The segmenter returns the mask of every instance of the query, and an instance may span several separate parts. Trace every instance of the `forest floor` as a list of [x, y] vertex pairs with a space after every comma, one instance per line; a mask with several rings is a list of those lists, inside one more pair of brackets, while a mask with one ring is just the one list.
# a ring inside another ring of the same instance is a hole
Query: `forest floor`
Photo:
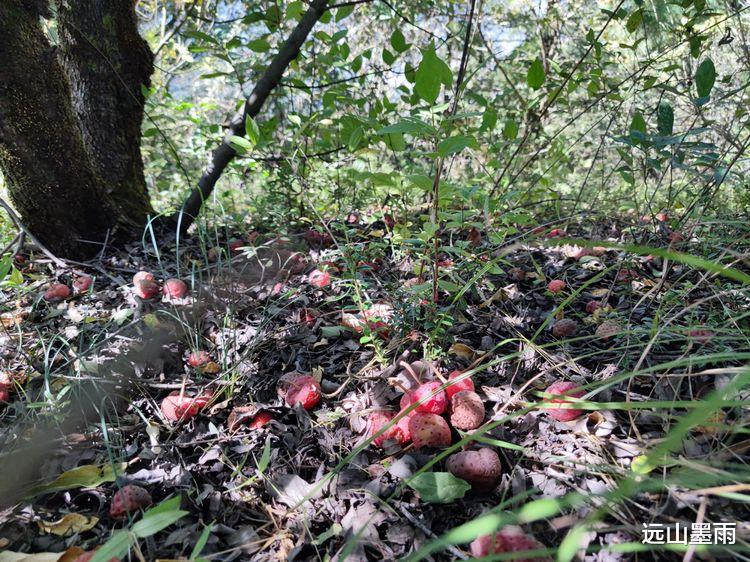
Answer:
[[[0, 447], [8, 490], [18, 493], [0, 515], [0, 551], [67, 554], [67, 561], [120, 537], [119, 554], [131, 547], [131, 559], [302, 560], [470, 559], [469, 539], [428, 554], [426, 544], [486, 513], [515, 513], [525, 532], [554, 549], [579, 522], [591, 521], [576, 543], [590, 561], [675, 559], [672, 552], [636, 554], [621, 545], [641, 545], [643, 523], [747, 521], [747, 407], [718, 404], [712, 396], [740, 373], [748, 357], [748, 285], [742, 283], [750, 238], [726, 225], [694, 224], [675, 233], [667, 216], [588, 221], [533, 229], [520, 227], [500, 241], [473, 228], [444, 229], [440, 257], [439, 303], [432, 303], [431, 255], [420, 240], [399, 238], [399, 224], [370, 217], [351, 216], [324, 228], [286, 232], [284, 239], [258, 229], [167, 244], [108, 251], [88, 264], [56, 264], [40, 254], [17, 256], [14, 286], [4, 286], [0, 348], [6, 405], [0, 405]], [[456, 371], [469, 372], [486, 412], [479, 428], [467, 432], [451, 428], [452, 449], [419, 447], [390, 432], [373, 444], [372, 411], [399, 411], [404, 390]], [[456, 450], [480, 447], [496, 450], [503, 472], [490, 486], [470, 486], [446, 475], [446, 457]], [[544, 408], [544, 389], [559, 379], [575, 382], [587, 392], [573, 421], [556, 421]], [[157, 510], [123, 513], [111, 508], [116, 490], [130, 484], [145, 488]], [[186, 296], [137, 296], [151, 287], [131, 281], [138, 271], [150, 271], [159, 289], [169, 277], [187, 282]], [[294, 373], [313, 377], [306, 410], [288, 389]], [[635, 473], [656, 487], [608, 497]], [[720, 270], [684, 256], [700, 256], [733, 269]], [[47, 292], [53, 282], [72, 289], [68, 297]], [[740, 486], [721, 494], [704, 491], [735, 483]], [[652, 474], [653, 449], [665, 459]], [[682, 428], [680, 420], [691, 413], [698, 422]], [[719, 548], [713, 556], [738, 559]]]

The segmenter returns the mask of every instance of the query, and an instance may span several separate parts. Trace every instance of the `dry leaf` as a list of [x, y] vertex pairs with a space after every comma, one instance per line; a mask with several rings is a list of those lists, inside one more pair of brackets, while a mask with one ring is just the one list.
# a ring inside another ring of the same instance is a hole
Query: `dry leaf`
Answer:
[[467, 345], [462, 343], [456, 343], [451, 346], [449, 352], [454, 355], [470, 360], [474, 360], [480, 354], [476, 351]]
[[55, 521], [37, 521], [37, 524], [42, 532], [53, 534], [59, 536], [66, 536], [87, 531], [93, 528], [98, 523], [99, 518], [94, 516], [90, 517], [75, 513], [70, 513]]

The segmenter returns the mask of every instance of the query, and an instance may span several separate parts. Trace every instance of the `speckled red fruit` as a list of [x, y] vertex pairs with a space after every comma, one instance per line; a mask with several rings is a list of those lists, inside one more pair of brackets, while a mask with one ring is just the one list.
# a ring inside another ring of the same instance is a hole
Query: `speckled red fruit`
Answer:
[[43, 295], [44, 299], [49, 302], [57, 302], [65, 299], [69, 297], [71, 293], [68, 286], [60, 283], [53, 283], [47, 288]]
[[[577, 386], [573, 381], [556, 381], [549, 386], [545, 392], [550, 395], [559, 396], [559, 398], [547, 400], [550, 403], [561, 403], [572, 402], [564, 397], [580, 398], [586, 393]], [[583, 412], [583, 410], [572, 408], [545, 408], [545, 412], [551, 417], [559, 421], [566, 422], [578, 418]]]
[[141, 282], [146, 281], [155, 281], [154, 275], [149, 272], [145, 271], [139, 271], [134, 275], [133, 280], [133, 284], [135, 285]]
[[75, 277], [72, 284], [75, 292], [79, 294], [88, 291], [92, 284], [93, 280], [91, 276], [85, 275], [80, 275]]
[[133, 485], [126, 485], [114, 494], [110, 507], [110, 516], [116, 519], [120, 519], [133, 512], [147, 507], [152, 504], [152, 499], [150, 493], [145, 489], [139, 486]]
[[385, 214], [383, 217], [383, 221], [386, 226], [390, 229], [393, 229], [396, 224], [396, 221], [393, 216], [389, 214]]
[[[471, 543], [470, 548], [472, 556], [479, 558], [494, 554], [508, 553], [529, 551], [543, 549], [544, 545], [539, 542], [532, 536], [525, 533], [520, 527], [514, 526], [506, 526], [495, 533], [491, 535], [480, 536]], [[521, 558], [512, 559], [517, 562], [547, 562], [552, 559], [543, 555], [543, 557]]]
[[320, 384], [314, 377], [307, 375], [295, 375], [290, 377], [282, 377], [280, 391], [283, 396], [285, 401], [288, 406], [294, 406], [299, 403], [304, 409], [309, 410], [313, 408], [321, 402], [321, 388]]
[[696, 344], [703, 345], [708, 344], [711, 340], [715, 334], [710, 330], [706, 329], [696, 328], [688, 331], [688, 335]]
[[557, 228], [553, 228], [555, 229], [550, 230], [547, 236], [549, 238], [562, 237], [566, 234], [564, 230]]
[[449, 381], [456, 381], [451, 383], [444, 389], [449, 399], [459, 392], [468, 390], [473, 392], [475, 389], [474, 382], [470, 376], [463, 377], [459, 380], [456, 380], [463, 376], [464, 371], [456, 370], [451, 372], [448, 377]]
[[422, 384], [410, 394], [411, 403], [416, 403], [425, 400], [416, 407], [417, 411], [423, 413], [442, 414], [447, 411], [448, 403], [448, 398], [446, 392], [441, 389], [442, 383], [439, 381], [431, 381]]
[[236, 253], [240, 252], [241, 248], [246, 245], [244, 241], [240, 239], [231, 239], [228, 244], [228, 246], [231, 252]]
[[567, 338], [573, 336], [577, 332], [578, 328], [578, 324], [575, 320], [571, 319], [562, 319], [554, 323], [552, 330], [553, 335], [557, 338]]
[[316, 269], [308, 275], [308, 282], [312, 285], [318, 288], [323, 288], [329, 285], [331, 281], [331, 277], [329, 273]]
[[0, 389], [0, 403], [6, 403], [10, 401], [10, 394], [9, 390], [5, 389]]
[[273, 420], [273, 416], [271, 412], [266, 410], [260, 410], [252, 419], [248, 425], [249, 429], [259, 429], [269, 424]]
[[598, 309], [602, 308], [602, 305], [600, 301], [592, 300], [588, 302], [587, 301], [586, 307], [585, 309], [587, 313], [592, 314]]
[[377, 446], [381, 447], [388, 440], [397, 441], [401, 446], [408, 442], [408, 432], [405, 436], [400, 423], [391, 423], [396, 413], [389, 411], [377, 411], [370, 414], [367, 424], [368, 430], [368, 437], [372, 437], [382, 430], [387, 427], [384, 432], [374, 439], [373, 443]]
[[212, 360], [208, 352], [203, 350], [191, 352], [188, 356], [188, 362], [189, 366], [195, 368], [203, 366]]
[[134, 284], [135, 293], [141, 298], [148, 299], [156, 297], [159, 293], [159, 285], [155, 281], [147, 280], [142, 280], [135, 283]]
[[452, 440], [450, 429], [445, 419], [436, 414], [419, 412], [409, 418], [409, 431], [414, 444], [417, 448], [426, 447], [442, 447], [449, 446]]
[[454, 454], [449, 457], [446, 464], [447, 470], [457, 477], [465, 480], [470, 483], [476, 491], [489, 491], [496, 487], [499, 482], [502, 471], [500, 459], [496, 451], [485, 447], [475, 451], [462, 451]]
[[164, 296], [168, 298], [184, 298], [188, 293], [188, 288], [186, 284], [182, 280], [178, 279], [169, 279], [164, 282], [163, 291]]
[[161, 410], [164, 418], [170, 421], [185, 421], [194, 417], [210, 402], [212, 398], [210, 394], [203, 394], [196, 396], [191, 396], [178, 391], [174, 391], [161, 402]]
[[565, 289], [566, 283], [562, 280], [556, 280], [549, 281], [547, 288], [550, 292], [554, 293], [558, 293]]
[[451, 412], [450, 421], [453, 427], [466, 431], [476, 429], [483, 423], [485, 414], [485, 409], [483, 401], [477, 393], [473, 391], [466, 390], [456, 393], [451, 399]]
[[313, 328], [320, 314], [317, 310], [308, 308], [304, 308], [299, 311], [299, 319], [300, 323], [310, 328]]

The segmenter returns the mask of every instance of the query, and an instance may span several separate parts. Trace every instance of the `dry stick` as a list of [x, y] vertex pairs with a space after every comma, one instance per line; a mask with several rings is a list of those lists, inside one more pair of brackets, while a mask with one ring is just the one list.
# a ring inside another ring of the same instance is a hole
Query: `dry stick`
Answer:
[[258, 81], [243, 107], [234, 117], [223, 141], [213, 154], [211, 163], [204, 172], [196, 187], [191, 192], [179, 211], [168, 219], [169, 226], [178, 226], [181, 233], [185, 233], [195, 220], [205, 200], [209, 197], [222, 173], [237, 154], [230, 144], [229, 139], [233, 136], [243, 137], [245, 133], [245, 125], [247, 117], [254, 117], [259, 113], [270, 94], [279, 83], [288, 66], [298, 55], [302, 45], [316, 23], [328, 9], [328, 0], [314, 0]]
[[[439, 231], [439, 211], [440, 191], [439, 186], [445, 159], [439, 155], [437, 163], [435, 176], [433, 184], [433, 200], [432, 219], [436, 229], [434, 233], [433, 252], [433, 302], [438, 303], [438, 274], [439, 276], [438, 254], [440, 246]], [[466, 70], [472, 33], [472, 27], [476, 0], [471, 0], [466, 31], [454, 95], [453, 103], [448, 116], [449, 118], [455, 115], [459, 102], [462, 84]]]
[[6, 212], [9, 216], [11, 220], [20, 230], [24, 234], [30, 238], [39, 249], [59, 267], [65, 267], [66, 263], [61, 259], [56, 256], [49, 250], [26, 228], [10, 206], [6, 201], [0, 198], [0, 205]]

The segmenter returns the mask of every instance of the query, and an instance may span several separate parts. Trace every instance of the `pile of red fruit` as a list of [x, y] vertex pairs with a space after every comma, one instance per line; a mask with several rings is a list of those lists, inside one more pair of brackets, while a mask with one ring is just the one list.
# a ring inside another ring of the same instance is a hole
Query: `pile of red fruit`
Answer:
[[161, 288], [155, 279], [154, 275], [146, 271], [139, 271], [133, 278], [133, 283], [135, 294], [143, 299], [150, 299], [156, 297], [161, 291], [167, 300], [180, 299], [186, 297], [189, 292], [188, 286], [181, 279], [167, 279]]

